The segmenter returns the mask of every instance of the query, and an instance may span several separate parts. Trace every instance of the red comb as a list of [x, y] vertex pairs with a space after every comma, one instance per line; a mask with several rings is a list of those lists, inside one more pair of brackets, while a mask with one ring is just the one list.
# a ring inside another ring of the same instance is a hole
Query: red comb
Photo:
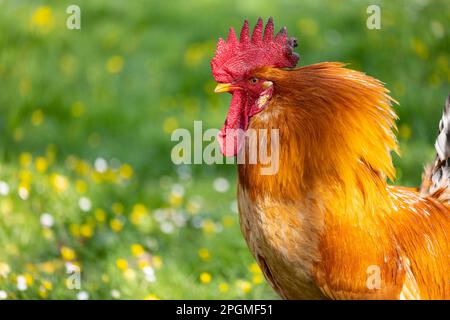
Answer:
[[294, 67], [297, 63], [300, 57], [293, 50], [297, 45], [296, 39], [288, 37], [286, 28], [284, 26], [274, 38], [273, 34], [274, 28], [272, 16], [267, 23], [263, 34], [263, 20], [259, 18], [250, 39], [248, 20], [245, 21], [240, 34], [240, 40], [237, 39], [234, 29], [230, 28], [227, 41], [224, 41], [221, 37], [218, 41], [215, 55], [211, 62], [212, 72], [214, 77], [217, 82], [230, 82], [244, 75], [251, 70], [257, 67], [267, 66], [276, 67]]

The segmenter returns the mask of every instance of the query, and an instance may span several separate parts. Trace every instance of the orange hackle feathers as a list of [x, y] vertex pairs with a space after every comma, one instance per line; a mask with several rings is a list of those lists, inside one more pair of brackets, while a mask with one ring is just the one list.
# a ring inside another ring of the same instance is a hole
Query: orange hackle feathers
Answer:
[[279, 153], [279, 172], [274, 175], [259, 175], [261, 165], [240, 164], [238, 169], [239, 177], [238, 195], [242, 231], [252, 252], [273, 288], [284, 298], [419, 299], [450, 299], [450, 269], [449, 262], [450, 212], [448, 206], [435, 197], [423, 196], [413, 189], [388, 186], [386, 179], [395, 179], [395, 170], [391, 160], [391, 151], [398, 152], [395, 136], [395, 114], [390, 104], [394, 101], [380, 82], [360, 72], [348, 69], [339, 63], [321, 63], [294, 69], [260, 67], [252, 71], [253, 76], [274, 82], [273, 96], [268, 107], [251, 119], [249, 129], [279, 129], [280, 142]]

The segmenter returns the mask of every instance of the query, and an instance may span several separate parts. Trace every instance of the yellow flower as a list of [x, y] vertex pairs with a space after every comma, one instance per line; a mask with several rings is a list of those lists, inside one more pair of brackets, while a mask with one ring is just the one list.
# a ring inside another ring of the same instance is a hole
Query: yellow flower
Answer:
[[119, 270], [123, 271], [127, 269], [128, 268], [128, 264], [127, 260], [126, 260], [122, 258], [116, 260], [116, 265]]
[[102, 274], [101, 279], [103, 283], [109, 283], [110, 279], [108, 275], [106, 274]]
[[202, 283], [207, 284], [211, 282], [212, 278], [211, 274], [206, 272], [203, 272], [201, 273], [199, 278]]
[[88, 238], [92, 237], [94, 232], [92, 227], [91, 226], [87, 224], [82, 224], [80, 228], [80, 233], [82, 237]]
[[53, 286], [51, 282], [47, 280], [44, 280], [42, 283], [43, 288], [45, 288], [45, 290], [52, 290], [53, 288]]
[[38, 126], [41, 125], [44, 120], [44, 114], [42, 110], [40, 109], [38, 109], [33, 112], [31, 116], [31, 121], [34, 126]]
[[254, 273], [255, 274], [261, 274], [262, 272], [260, 268], [257, 263], [252, 263], [248, 268], [250, 272]]
[[263, 278], [262, 274], [256, 274], [254, 275], [252, 280], [255, 285], [261, 284], [262, 283], [264, 278]]
[[82, 116], [85, 110], [84, 104], [82, 102], [78, 101], [75, 101], [71, 107], [71, 113], [73, 117], [78, 118]]
[[131, 281], [135, 280], [136, 276], [136, 272], [132, 269], [127, 269], [125, 270], [124, 271], [124, 276], [127, 280]]
[[236, 283], [237, 287], [245, 294], [249, 293], [250, 292], [252, 288], [252, 284], [250, 282], [243, 280], [238, 280]]
[[31, 22], [32, 26], [38, 27], [40, 30], [44, 31], [48, 31], [53, 27], [54, 23], [54, 19], [51, 8], [48, 6], [39, 6], [34, 12], [31, 18]]
[[80, 235], [80, 226], [77, 224], [70, 224], [69, 229], [71, 234], [75, 237], [81, 236]]
[[153, 294], [151, 294], [147, 295], [144, 299], [145, 300], [160, 300], [160, 299], [157, 295]]
[[38, 157], [35, 161], [35, 166], [37, 171], [41, 173], [45, 172], [47, 170], [48, 166], [48, 162], [46, 158], [42, 157]]
[[145, 250], [143, 246], [139, 244], [132, 244], [131, 247], [131, 251], [134, 256], [138, 257], [145, 253]]
[[94, 215], [95, 213], [95, 216], [98, 222], [102, 223], [103, 222], [106, 220], [106, 214], [104, 210], [99, 208], [100, 209], [96, 209]]
[[86, 162], [83, 160], [76, 160], [75, 169], [75, 170], [79, 175], [84, 176], [88, 174], [90, 170], [90, 165]]
[[76, 254], [74, 250], [68, 247], [64, 246], [62, 246], [60, 250], [61, 256], [62, 256], [64, 260], [69, 261], [73, 260], [76, 258]]
[[124, 210], [124, 208], [123, 204], [117, 202], [112, 205], [112, 210], [114, 214], [119, 215], [123, 214]]
[[0, 262], [0, 276], [5, 277], [9, 274], [11, 270], [9, 265], [8, 264], [4, 262]]
[[182, 195], [173, 193], [172, 192], [169, 196], [169, 202], [172, 207], [179, 207], [181, 204], [183, 199]]
[[21, 153], [19, 157], [19, 161], [22, 167], [27, 167], [31, 164], [32, 160], [32, 155], [30, 153], [26, 152], [22, 153]]
[[122, 230], [123, 226], [122, 222], [119, 219], [115, 218], [110, 221], [110, 225], [111, 229], [115, 232], [120, 232]]
[[130, 219], [133, 224], [138, 225], [147, 213], [148, 212], [146, 207], [142, 204], [137, 204], [135, 205], [134, 206], [132, 212], [130, 216]]
[[209, 220], [205, 220], [202, 225], [203, 232], [208, 234], [212, 234], [215, 233], [216, 229], [216, 227], [213, 221]]
[[180, 126], [179, 125], [177, 119], [174, 117], [169, 117], [165, 119], [163, 123], [163, 129], [165, 133], [170, 134], [176, 129]]
[[54, 238], [54, 234], [53, 230], [52, 230], [48, 228], [43, 228], [42, 231], [42, 233], [45, 239], [49, 240], [53, 240]]
[[79, 180], [81, 179], [75, 181], [75, 187], [78, 193], [83, 194], [87, 192], [88, 187], [87, 183], [83, 180]]
[[108, 59], [106, 66], [107, 71], [111, 74], [115, 74], [120, 72], [123, 68], [124, 62], [123, 58], [121, 56], [115, 55]]
[[69, 185], [68, 179], [64, 176], [59, 174], [52, 174], [50, 178], [51, 182], [52, 185], [55, 190], [56, 191], [60, 193], [66, 191]]
[[210, 254], [208, 250], [209, 249], [204, 248], [200, 248], [202, 249], [199, 249], [198, 254], [200, 258], [204, 261], [208, 261], [210, 258]]
[[222, 218], [222, 223], [224, 227], [230, 227], [234, 224], [234, 220], [233, 216], [229, 215], [227, 215]]
[[153, 256], [152, 261], [153, 266], [157, 269], [160, 269], [162, 267], [163, 263], [163, 261], [161, 257], [159, 256]]
[[126, 180], [131, 178], [133, 175], [134, 174], [133, 169], [129, 164], [124, 164], [120, 166], [119, 170], [119, 174], [122, 178]]
[[222, 293], [224, 293], [228, 291], [229, 289], [229, 285], [225, 282], [223, 282], [219, 284], [219, 291]]

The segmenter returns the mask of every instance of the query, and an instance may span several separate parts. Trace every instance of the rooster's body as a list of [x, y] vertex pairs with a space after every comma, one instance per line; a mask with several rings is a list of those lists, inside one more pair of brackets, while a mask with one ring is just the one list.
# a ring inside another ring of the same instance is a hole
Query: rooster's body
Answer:
[[[281, 297], [288, 299], [318, 299], [323, 298], [346, 299], [450, 299], [450, 215], [447, 192], [448, 174], [446, 146], [441, 147], [435, 166], [429, 169], [422, 192], [412, 189], [386, 185], [386, 178], [392, 179], [396, 176], [389, 152], [398, 150], [394, 132], [396, 116], [390, 105], [392, 100], [380, 82], [362, 73], [345, 68], [340, 63], [322, 63], [299, 68], [282, 69], [291, 63], [281, 64], [277, 62], [253, 66], [244, 72], [252, 85], [238, 79], [231, 83], [233, 90], [239, 90], [239, 100], [234, 94], [227, 120], [220, 138], [225, 141], [227, 128], [279, 129], [279, 171], [273, 175], [260, 175], [261, 164], [239, 164], [238, 200], [242, 232], [254, 256], [269, 282]], [[234, 116], [233, 103], [240, 103], [245, 115], [251, 115], [246, 119]], [[239, 148], [231, 149], [223, 140], [221, 146], [225, 154], [240, 152]], [[259, 100], [251, 98], [259, 92], [269, 102], [261, 107]], [[220, 69], [215, 75], [219, 83], [225, 78]], [[447, 118], [445, 113], [441, 130], [447, 130]], [[236, 78], [229, 67], [224, 69], [232, 79]], [[258, 85], [254, 78], [264, 82], [260, 89], [252, 87]], [[248, 112], [256, 102], [258, 112]], [[213, 60], [213, 71], [218, 70], [217, 61]], [[218, 56], [225, 49], [218, 47]]]

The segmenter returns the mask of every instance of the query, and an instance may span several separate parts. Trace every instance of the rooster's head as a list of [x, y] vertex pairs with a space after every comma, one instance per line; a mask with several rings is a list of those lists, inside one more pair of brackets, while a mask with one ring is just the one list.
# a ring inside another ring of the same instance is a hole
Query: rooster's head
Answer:
[[230, 28], [228, 40], [219, 39], [215, 55], [211, 62], [213, 76], [218, 83], [215, 92], [231, 92], [232, 98], [227, 117], [218, 137], [222, 152], [226, 156], [235, 156], [239, 151], [243, 141], [240, 137], [247, 129], [251, 117], [260, 112], [268, 105], [273, 93], [273, 82], [259, 78], [254, 73], [260, 67], [272, 67], [283, 68], [296, 66], [299, 56], [292, 50], [297, 46], [296, 39], [288, 37], [286, 27], [282, 28], [278, 34], [274, 36], [274, 27], [272, 17], [268, 20], [263, 35], [263, 22], [260, 17], [250, 38], [248, 21], [245, 21], [238, 41], [234, 29]]

